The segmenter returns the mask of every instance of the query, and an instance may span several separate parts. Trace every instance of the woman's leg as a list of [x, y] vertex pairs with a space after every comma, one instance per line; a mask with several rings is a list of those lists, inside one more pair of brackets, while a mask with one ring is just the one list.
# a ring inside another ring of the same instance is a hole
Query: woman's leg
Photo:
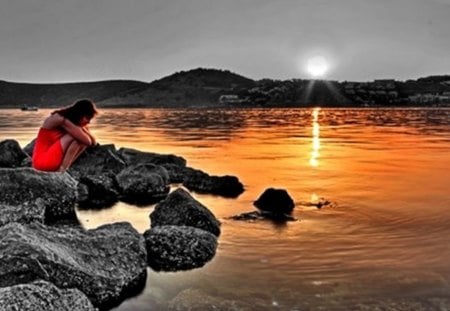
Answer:
[[88, 146], [83, 144], [82, 144], [75, 139], [71, 136], [67, 134], [68, 135], [64, 135], [61, 139], [61, 145], [63, 153], [63, 157], [62, 162], [58, 171], [64, 171], [69, 168], [72, 164], [86, 148]]

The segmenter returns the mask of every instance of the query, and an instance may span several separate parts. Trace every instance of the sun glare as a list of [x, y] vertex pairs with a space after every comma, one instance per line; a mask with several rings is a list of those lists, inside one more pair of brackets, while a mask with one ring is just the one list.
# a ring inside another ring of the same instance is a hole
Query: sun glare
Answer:
[[307, 60], [306, 67], [307, 72], [313, 77], [323, 77], [329, 68], [327, 60], [322, 56], [318, 55], [313, 57], [312, 57]]

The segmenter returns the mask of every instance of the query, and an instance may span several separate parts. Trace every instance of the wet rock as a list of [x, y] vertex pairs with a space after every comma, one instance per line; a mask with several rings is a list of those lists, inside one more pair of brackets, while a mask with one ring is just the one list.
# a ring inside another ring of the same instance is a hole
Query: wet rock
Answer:
[[147, 249], [148, 263], [150, 267], [157, 271], [171, 271], [186, 270], [201, 267], [207, 262], [213, 258], [215, 254], [217, 246], [217, 237], [209, 232], [192, 227], [184, 226], [162, 226], [153, 228], [144, 232], [144, 236]]
[[130, 148], [119, 148], [118, 153], [125, 161], [129, 165], [134, 165], [142, 163], [151, 163], [156, 165], [173, 164], [182, 167], [186, 166], [186, 160], [179, 156], [174, 155], [160, 154], [148, 152], [144, 152]]
[[24, 159], [28, 158], [28, 156], [21, 148], [18, 142], [14, 140], [8, 139], [9, 140], [4, 140], [0, 142], [0, 167], [8, 167], [6, 168], [20, 167]]
[[85, 294], [96, 307], [107, 308], [114, 306], [128, 296], [132, 295], [143, 288], [146, 278], [146, 253], [144, 240], [140, 234], [127, 223], [118, 223], [106, 225], [93, 230], [85, 231], [81, 229], [67, 227], [61, 228], [49, 227], [36, 223], [26, 225], [11, 223], [0, 228], [0, 287], [10, 286], [27, 283], [40, 279], [48, 281], [61, 288], [77, 288]]
[[185, 178], [183, 185], [190, 190], [200, 193], [205, 193], [219, 195], [221, 196], [234, 198], [239, 196], [244, 190], [243, 184], [239, 181], [237, 177], [228, 175], [224, 176], [211, 176], [208, 174], [199, 170], [191, 169], [190, 170]]
[[271, 220], [284, 222], [289, 221], [295, 221], [299, 220], [289, 215], [283, 214], [274, 214], [265, 212], [253, 211], [254, 212], [249, 212], [243, 213], [229, 217], [229, 219], [243, 221], [250, 221], [250, 222], [269, 219]]
[[77, 183], [71, 176], [66, 173], [46, 172], [37, 171], [31, 168], [20, 168], [16, 169], [4, 168], [0, 170], [0, 204], [16, 206], [26, 203], [33, 203], [40, 198], [45, 210], [46, 219], [71, 218], [75, 217], [75, 207], [77, 192]]
[[70, 311], [74, 310], [81, 311], [93, 311], [97, 310], [83, 293], [76, 289], [60, 289], [48, 282], [44, 281], [37, 281], [29, 284], [23, 284], [2, 288], [0, 288], [0, 307], [2, 311], [14, 311], [18, 310], [23, 311]]
[[11, 222], [28, 223], [37, 222], [42, 223], [46, 223], [45, 216], [45, 206], [42, 199], [38, 198], [35, 202], [27, 202], [15, 205], [8, 205], [0, 202], [0, 227], [6, 224]]
[[68, 173], [78, 180], [82, 177], [93, 176], [116, 174], [123, 170], [127, 166], [123, 160], [118, 154], [114, 145], [98, 145], [87, 148], [73, 164], [69, 169]]
[[186, 191], [180, 188], [173, 192], [163, 201], [156, 205], [154, 211], [150, 214], [151, 224], [151, 228], [162, 226], [172, 225], [179, 226], [189, 226], [198, 228], [210, 232], [216, 236], [220, 236], [220, 223], [216, 218], [209, 210], [209, 209], [196, 200]]
[[295, 206], [293, 199], [289, 195], [285, 189], [279, 189], [269, 188], [264, 191], [264, 193], [253, 203], [255, 207], [266, 213], [271, 213], [275, 217], [291, 214]]
[[116, 177], [117, 184], [120, 192], [120, 199], [123, 201], [138, 204], [147, 204], [159, 202], [166, 197], [170, 190], [168, 173], [163, 167], [148, 163], [144, 163], [128, 167], [121, 171]]
[[162, 167], [164, 167], [167, 171], [169, 176], [170, 182], [171, 183], [183, 183], [186, 178], [187, 174], [191, 171], [188, 168], [174, 164], [163, 164]]
[[33, 139], [31, 142], [26, 145], [23, 149], [23, 151], [31, 157], [32, 157], [33, 153], [36, 140], [37, 139]]
[[114, 175], [104, 175], [97, 175], [81, 177], [78, 186], [79, 199], [78, 203], [80, 208], [105, 208], [111, 206], [118, 201], [118, 192], [116, 183]]

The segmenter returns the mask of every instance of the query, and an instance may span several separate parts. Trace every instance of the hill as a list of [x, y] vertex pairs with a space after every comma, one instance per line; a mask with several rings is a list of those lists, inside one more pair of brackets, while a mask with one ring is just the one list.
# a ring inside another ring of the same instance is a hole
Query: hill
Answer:
[[100, 102], [106, 99], [116, 96], [125, 96], [131, 92], [137, 92], [147, 88], [149, 84], [144, 82], [125, 80], [117, 80], [113, 81], [88, 82], [76, 83], [48, 84], [14, 83], [12, 82], [0, 81], [0, 107], [5, 108], [14, 107], [18, 107], [26, 105], [42, 107], [51, 107], [64, 106], [70, 104], [77, 99], [82, 98], [92, 98], [95, 102]]

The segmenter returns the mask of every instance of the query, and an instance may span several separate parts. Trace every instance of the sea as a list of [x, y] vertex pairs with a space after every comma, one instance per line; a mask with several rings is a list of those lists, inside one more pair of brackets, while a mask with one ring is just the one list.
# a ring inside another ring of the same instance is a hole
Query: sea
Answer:
[[[244, 185], [246, 191], [236, 198], [193, 193], [194, 198], [209, 208], [222, 224], [217, 252], [214, 258], [203, 267], [187, 271], [173, 272], [157, 272], [149, 268], [146, 286], [139, 295], [127, 299], [114, 309], [118, 311], [173, 310], [450, 310], [450, 108], [396, 108], [317, 108], [194, 109], [102, 109], [90, 126], [99, 143], [185, 157], [188, 165], [214, 175], [236, 175]], [[293, 215], [297, 220], [281, 223], [269, 220], [247, 221], [232, 220], [231, 216], [256, 210], [253, 203], [266, 188], [286, 189], [296, 204]], [[139, 207], [120, 202], [110, 208], [101, 210], [77, 210], [77, 216], [86, 230], [112, 222], [128, 221], [141, 233], [150, 228], [149, 214], [153, 211], [154, 205]], [[3, 108], [0, 112], [0, 140], [12, 138], [24, 146], [34, 138], [43, 120], [52, 110], [26, 111]], [[317, 202], [326, 202], [319, 208]], [[172, 190], [182, 186], [174, 185]]]

